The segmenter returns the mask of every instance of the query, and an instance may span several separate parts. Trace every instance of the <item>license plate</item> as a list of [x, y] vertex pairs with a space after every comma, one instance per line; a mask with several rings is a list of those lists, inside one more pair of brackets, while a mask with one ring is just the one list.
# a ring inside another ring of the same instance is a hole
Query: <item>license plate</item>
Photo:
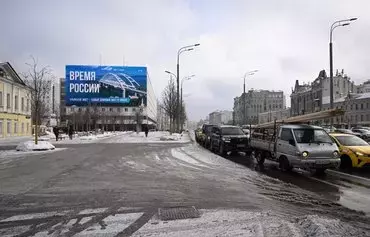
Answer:
[[323, 160], [318, 160], [317, 159], [316, 164], [329, 164], [330, 162], [331, 161]]
[[242, 144], [237, 144], [237, 147], [244, 147], [246, 145]]

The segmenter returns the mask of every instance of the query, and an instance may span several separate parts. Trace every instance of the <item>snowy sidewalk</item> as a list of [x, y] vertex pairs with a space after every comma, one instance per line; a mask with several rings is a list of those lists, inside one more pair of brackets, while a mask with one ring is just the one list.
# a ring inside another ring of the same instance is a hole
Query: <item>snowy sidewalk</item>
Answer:
[[174, 133], [170, 135], [170, 133], [169, 132], [161, 131], [157, 131], [155, 132], [149, 132], [148, 137], [145, 137], [145, 133], [143, 132], [138, 133], [138, 134], [135, 132], [123, 134], [113, 137], [113, 138], [102, 141], [102, 143], [185, 143], [190, 142], [190, 138], [188, 134], [186, 133], [182, 134]]

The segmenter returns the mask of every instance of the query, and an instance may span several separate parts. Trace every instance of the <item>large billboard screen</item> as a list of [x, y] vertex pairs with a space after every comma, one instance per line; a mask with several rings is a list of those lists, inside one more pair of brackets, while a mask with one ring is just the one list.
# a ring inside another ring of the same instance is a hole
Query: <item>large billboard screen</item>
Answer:
[[66, 98], [66, 105], [70, 105], [85, 106], [94, 104], [103, 105], [132, 106], [146, 105], [147, 95], [147, 67], [113, 66], [98, 66], [76, 65], [67, 65], [66, 68], [65, 82]]

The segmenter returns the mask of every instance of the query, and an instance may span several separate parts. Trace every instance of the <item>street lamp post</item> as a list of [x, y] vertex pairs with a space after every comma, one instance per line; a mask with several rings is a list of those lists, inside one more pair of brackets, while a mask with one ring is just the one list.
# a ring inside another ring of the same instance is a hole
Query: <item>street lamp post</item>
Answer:
[[181, 127], [180, 131], [182, 131], [183, 127], [184, 120], [183, 122], [182, 120], [182, 116], [183, 110], [182, 112], [183, 106], [183, 83], [185, 80], [189, 80], [196, 75], [190, 75], [192, 76], [184, 77], [181, 81], [181, 89], [180, 98], [181, 96], [180, 102], [181, 100], [180, 105], [180, 129]]
[[196, 44], [190, 45], [182, 47], [178, 50], [177, 57], [177, 77], [176, 75], [177, 83], [177, 109], [176, 107], [177, 115], [177, 123], [176, 121], [177, 126], [177, 130], [179, 130], [180, 116], [179, 112], [180, 100], [179, 95], [180, 91], [179, 84], [180, 83], [179, 78], [180, 74], [179, 69], [180, 71], [179, 61], [181, 53], [188, 51], [190, 51], [194, 49], [194, 47], [201, 45], [198, 43]]
[[354, 21], [358, 19], [356, 18], [351, 18], [349, 19], [348, 19], [336, 21], [331, 25], [330, 32], [329, 54], [330, 68], [330, 108], [333, 109], [334, 105], [334, 101], [333, 82], [333, 56], [332, 41], [332, 37], [334, 29], [340, 26], [346, 26], [350, 24], [350, 21]]
[[245, 99], [246, 95], [246, 77], [252, 75], [253, 75], [257, 72], [259, 71], [257, 70], [251, 70], [253, 71], [249, 71], [244, 74], [243, 92], [243, 123], [246, 123], [246, 97]]

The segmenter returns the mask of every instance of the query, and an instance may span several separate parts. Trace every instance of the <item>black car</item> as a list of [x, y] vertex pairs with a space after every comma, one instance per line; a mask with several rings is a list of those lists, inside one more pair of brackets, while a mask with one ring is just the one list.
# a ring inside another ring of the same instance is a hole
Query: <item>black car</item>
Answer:
[[206, 148], [209, 148], [210, 146], [210, 142], [211, 138], [212, 128], [216, 127], [218, 125], [207, 124], [203, 124], [202, 129], [202, 131], [205, 136], [205, 138], [202, 145]]
[[217, 126], [212, 129], [212, 133], [210, 146], [210, 150], [217, 152], [221, 155], [225, 155], [229, 152], [244, 152], [249, 153], [248, 139], [247, 135], [245, 135], [243, 131], [240, 127], [234, 126]]

